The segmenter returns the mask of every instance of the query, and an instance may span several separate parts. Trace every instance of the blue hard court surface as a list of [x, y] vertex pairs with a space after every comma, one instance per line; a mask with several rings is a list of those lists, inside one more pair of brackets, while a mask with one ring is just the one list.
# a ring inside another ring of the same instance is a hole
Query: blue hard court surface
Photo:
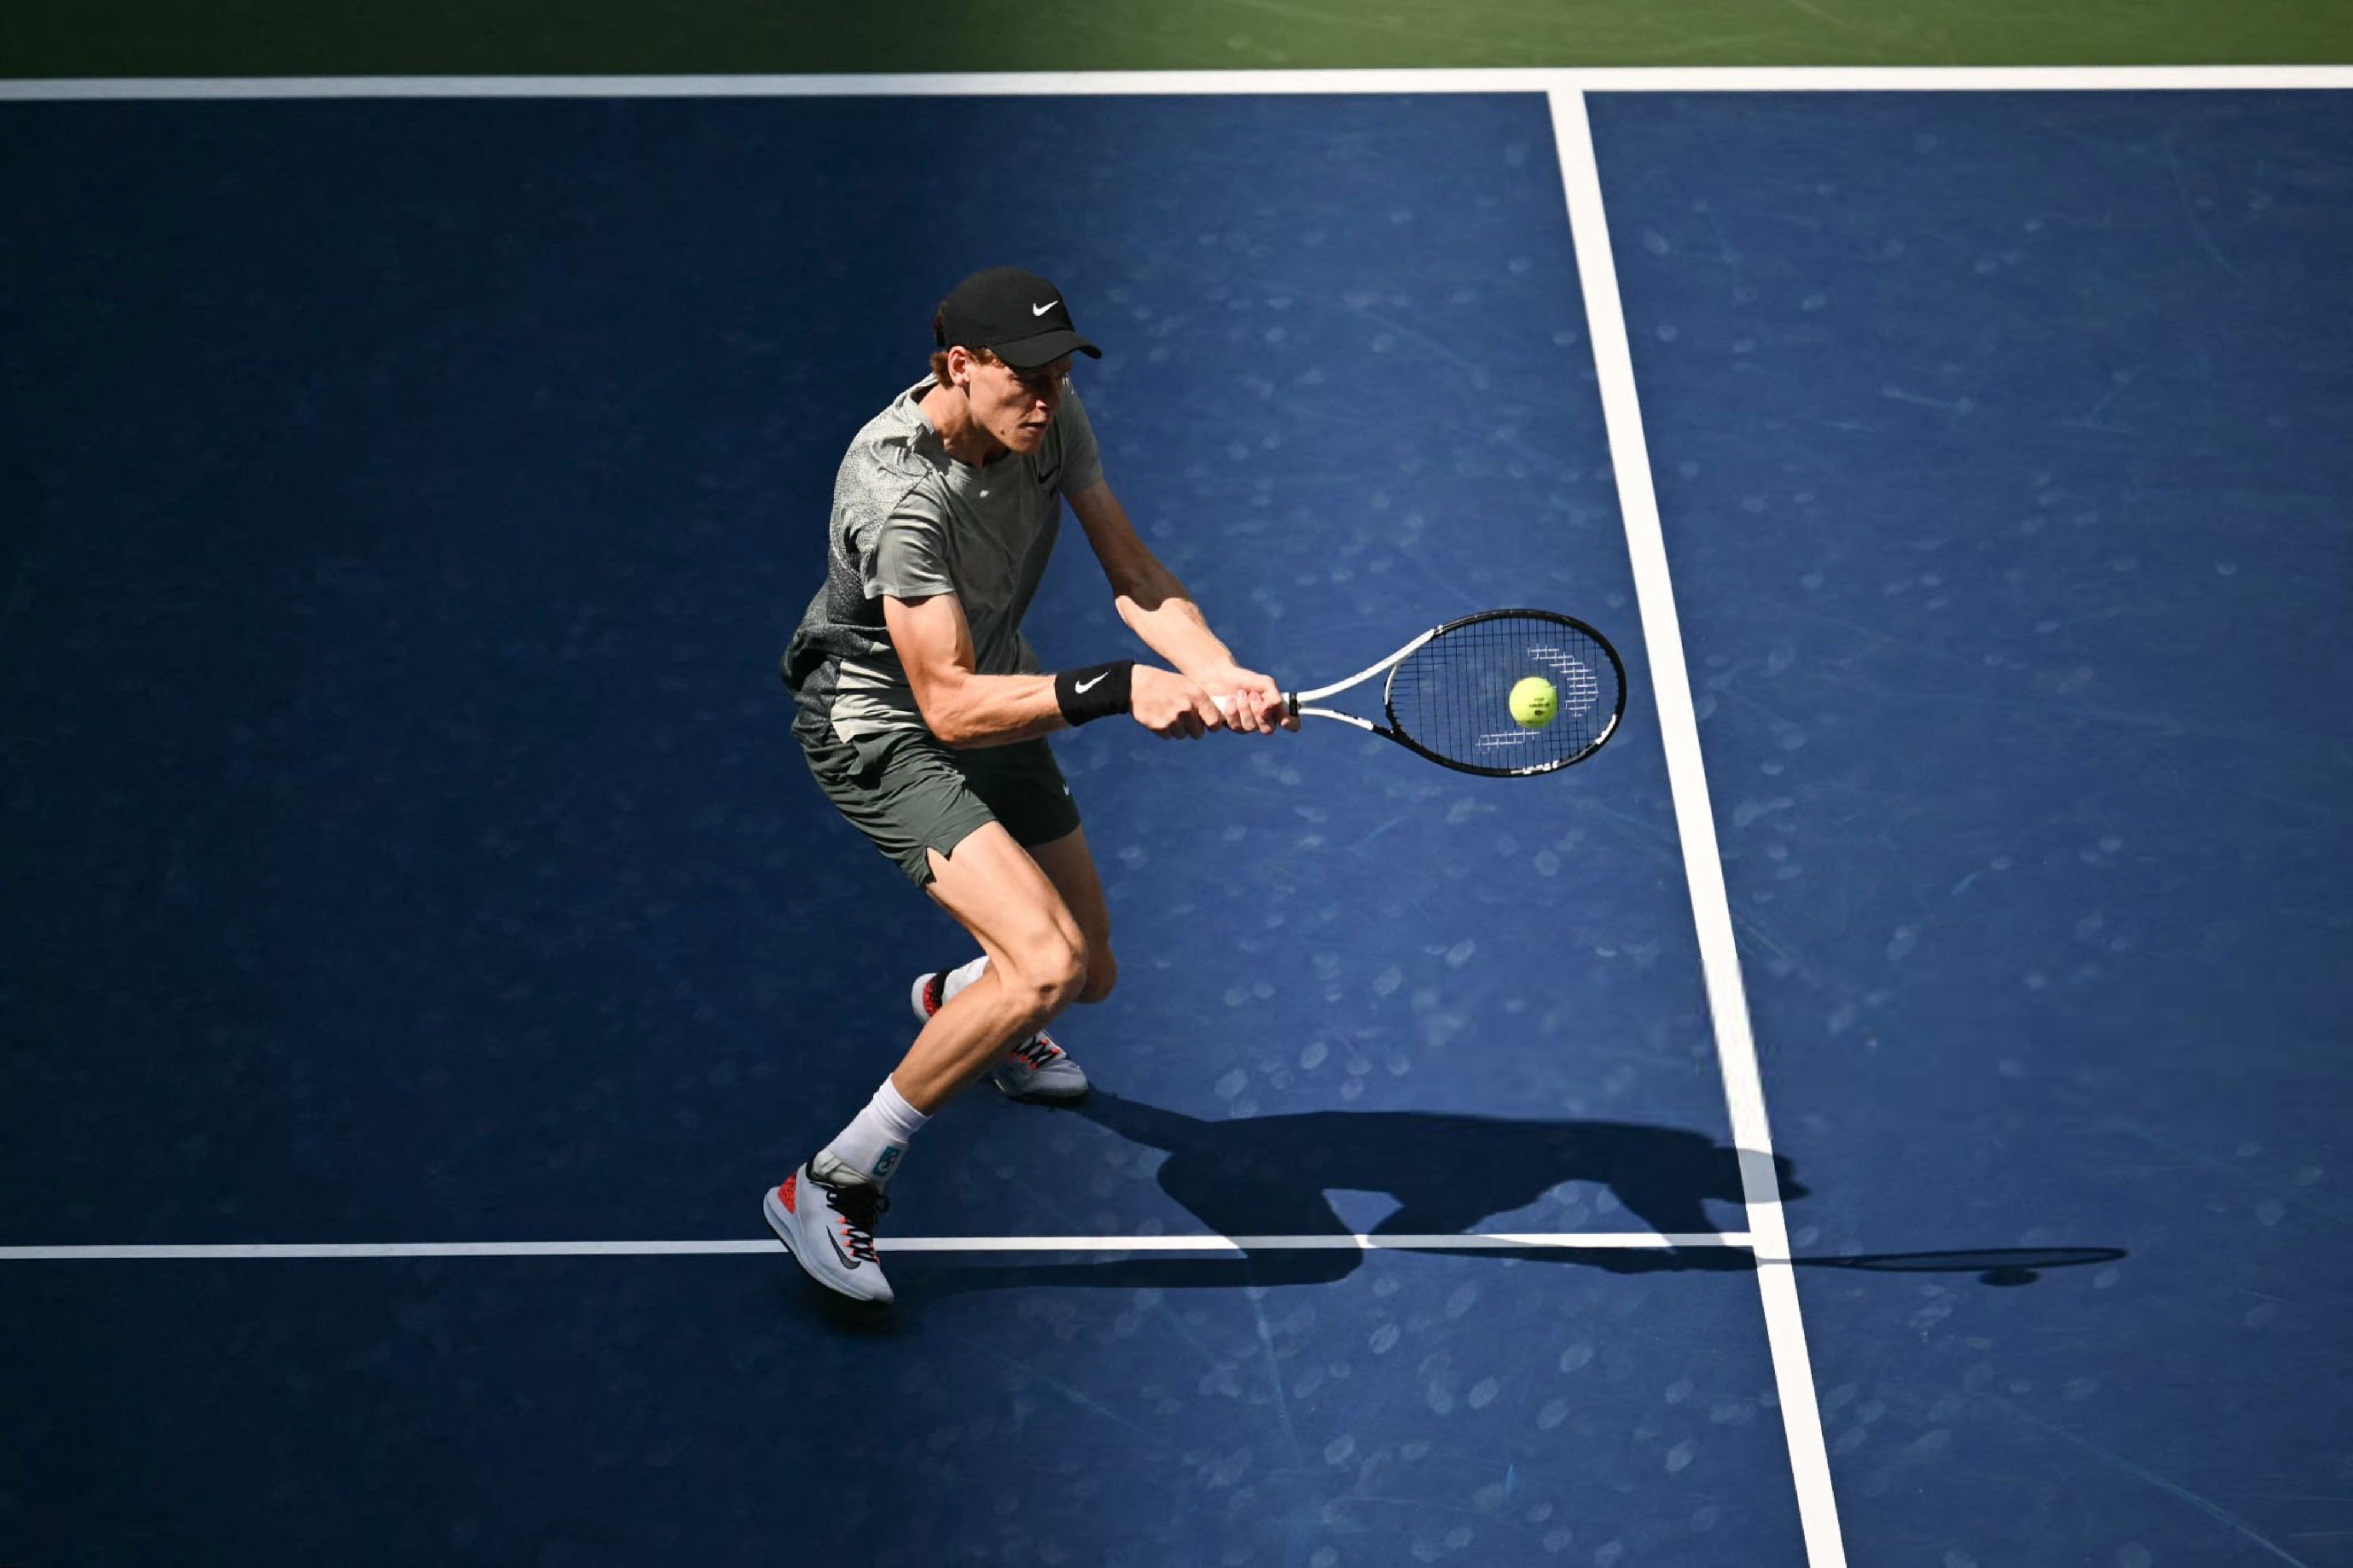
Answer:
[[[1, 1237], [11, 1243], [709, 1237], [754, 1235], [751, 1196], [860, 1100], [904, 1039], [903, 982], [959, 944], [824, 807], [792, 754], [772, 660], [810, 589], [829, 470], [849, 429], [919, 371], [930, 300], [965, 266], [1018, 255], [1062, 282], [1112, 355], [1082, 380], [1131, 511], [1245, 657], [1303, 681], [1356, 668], [1415, 626], [1499, 600], [1556, 603], [1616, 632], [1636, 683], [1629, 730], [1595, 765], [1535, 789], [1464, 780], [1337, 733], [1171, 751], [1106, 724], [1063, 745], [1119, 919], [1123, 992], [1065, 1032], [1113, 1096], [1083, 1117], [975, 1103], [931, 1129], [895, 1192], [902, 1234], [1498, 1226], [1621, 1230], [1680, 1215], [1730, 1227], [1724, 1111], [1544, 106], [1525, 99], [13, 106], [0, 124], [0, 178], [23, 215], [0, 299], [10, 470], [32, 476], [12, 577], [1, 789], [16, 889]], [[2344, 598], [2346, 324], [2327, 291], [2348, 225], [2335, 98], [1597, 99], [1595, 130], [1800, 1256], [2074, 1244], [2130, 1256], [2004, 1290], [1963, 1273], [1800, 1275], [1853, 1561], [2341, 1562], [2341, 1467], [2322, 1392], [2343, 1378], [2335, 1161], [2347, 664], [2324, 634]], [[780, 1258], [13, 1266], [1, 1290], [16, 1438], [0, 1451], [0, 1544], [99, 1560], [765, 1560], [835, 1533], [834, 1559], [1062, 1562], [1798, 1562], [1794, 1507], [1749, 1275], [1538, 1259], [1307, 1254], [1242, 1260], [902, 1260], [894, 1327], [848, 1326], [811, 1304]], [[1032, 620], [1049, 663], [1101, 656], [1119, 633], [1075, 539]], [[101, 1531], [90, 1509], [127, 1475], [152, 1477]]]
[[2014, 1291], [1803, 1271], [1800, 1292], [1853, 1561], [2139, 1563], [2353, 1562], [2341, 1391], [2348, 1373], [2344, 1024], [2353, 658], [2346, 655], [2353, 336], [2337, 259], [2353, 247], [2353, 98], [2200, 93], [1600, 99], [1594, 112], [1630, 324], [1776, 1138], [1815, 1191], [1796, 1223], [1799, 1251], [1876, 1252], [1914, 1245], [2111, 1246], [2129, 1260]]

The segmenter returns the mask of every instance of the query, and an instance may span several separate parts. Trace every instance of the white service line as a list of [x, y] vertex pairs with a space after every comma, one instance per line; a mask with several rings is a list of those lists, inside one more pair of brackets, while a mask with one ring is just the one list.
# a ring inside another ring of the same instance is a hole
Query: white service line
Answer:
[[2353, 89], [2353, 65], [2094, 67], [1736, 67], [1525, 68], [725, 75], [612, 75], [74, 79], [0, 80], [0, 101], [186, 100], [507, 98], [697, 98], [1399, 94], [1539, 92], [2180, 90]]
[[1615, 479], [1619, 493], [1733, 1135], [1739, 1154], [1748, 1225], [1758, 1254], [1757, 1272], [1810, 1568], [1843, 1568], [1845, 1559], [1788, 1247], [1759, 1074], [1710, 805], [1697, 730], [1588, 114], [1582, 94], [1566, 89], [1552, 93], [1550, 102]]
[[[1217, 1235], [881, 1237], [877, 1249], [890, 1254], [1099, 1253], [1229, 1253], [1294, 1250], [1657, 1249], [1704, 1247], [1748, 1248], [1751, 1238], [1745, 1233], [1658, 1234], [1646, 1232], [1404, 1235], [1377, 1234], [1228, 1237]], [[780, 1245], [772, 1238], [704, 1240], [257, 1244], [0, 1247], [0, 1261], [187, 1260], [682, 1255], [776, 1253]]]

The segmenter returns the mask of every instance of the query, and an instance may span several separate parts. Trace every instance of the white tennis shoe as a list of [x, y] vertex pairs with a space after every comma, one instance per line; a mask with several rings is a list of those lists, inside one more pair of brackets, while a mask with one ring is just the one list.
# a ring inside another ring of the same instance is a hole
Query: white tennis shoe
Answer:
[[807, 1274], [825, 1288], [857, 1300], [887, 1305], [894, 1295], [880, 1268], [873, 1234], [878, 1216], [889, 1207], [881, 1187], [864, 1182], [835, 1183], [818, 1178], [806, 1163], [764, 1196], [764, 1215], [784, 1246]]
[[[987, 1081], [1010, 1099], [1032, 1103], [1068, 1104], [1086, 1097], [1091, 1085], [1082, 1068], [1042, 1030], [1026, 1039], [1016, 1041], [987, 1075]], [[912, 984], [911, 999], [916, 1018], [926, 1022], [942, 1005], [941, 989], [946, 971], [920, 974]]]

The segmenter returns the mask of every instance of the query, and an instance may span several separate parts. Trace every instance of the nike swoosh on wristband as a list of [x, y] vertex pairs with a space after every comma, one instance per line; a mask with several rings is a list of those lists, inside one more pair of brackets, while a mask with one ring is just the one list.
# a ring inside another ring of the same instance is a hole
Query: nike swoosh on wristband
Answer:
[[1107, 678], [1106, 674], [1100, 674], [1091, 679], [1076, 682], [1073, 688], [1074, 693], [1082, 694]]
[[1058, 300], [1049, 301], [1044, 305], [1032, 307], [1033, 317], [1042, 316], [1060, 303]]

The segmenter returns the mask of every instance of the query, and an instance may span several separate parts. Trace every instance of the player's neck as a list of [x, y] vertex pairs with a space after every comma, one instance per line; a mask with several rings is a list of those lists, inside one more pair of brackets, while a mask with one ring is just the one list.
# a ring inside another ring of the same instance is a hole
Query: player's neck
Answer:
[[987, 465], [1008, 454], [1010, 449], [993, 437], [971, 414], [967, 400], [952, 388], [935, 384], [919, 401], [919, 409], [933, 426], [947, 454], [955, 460], [976, 468]]

